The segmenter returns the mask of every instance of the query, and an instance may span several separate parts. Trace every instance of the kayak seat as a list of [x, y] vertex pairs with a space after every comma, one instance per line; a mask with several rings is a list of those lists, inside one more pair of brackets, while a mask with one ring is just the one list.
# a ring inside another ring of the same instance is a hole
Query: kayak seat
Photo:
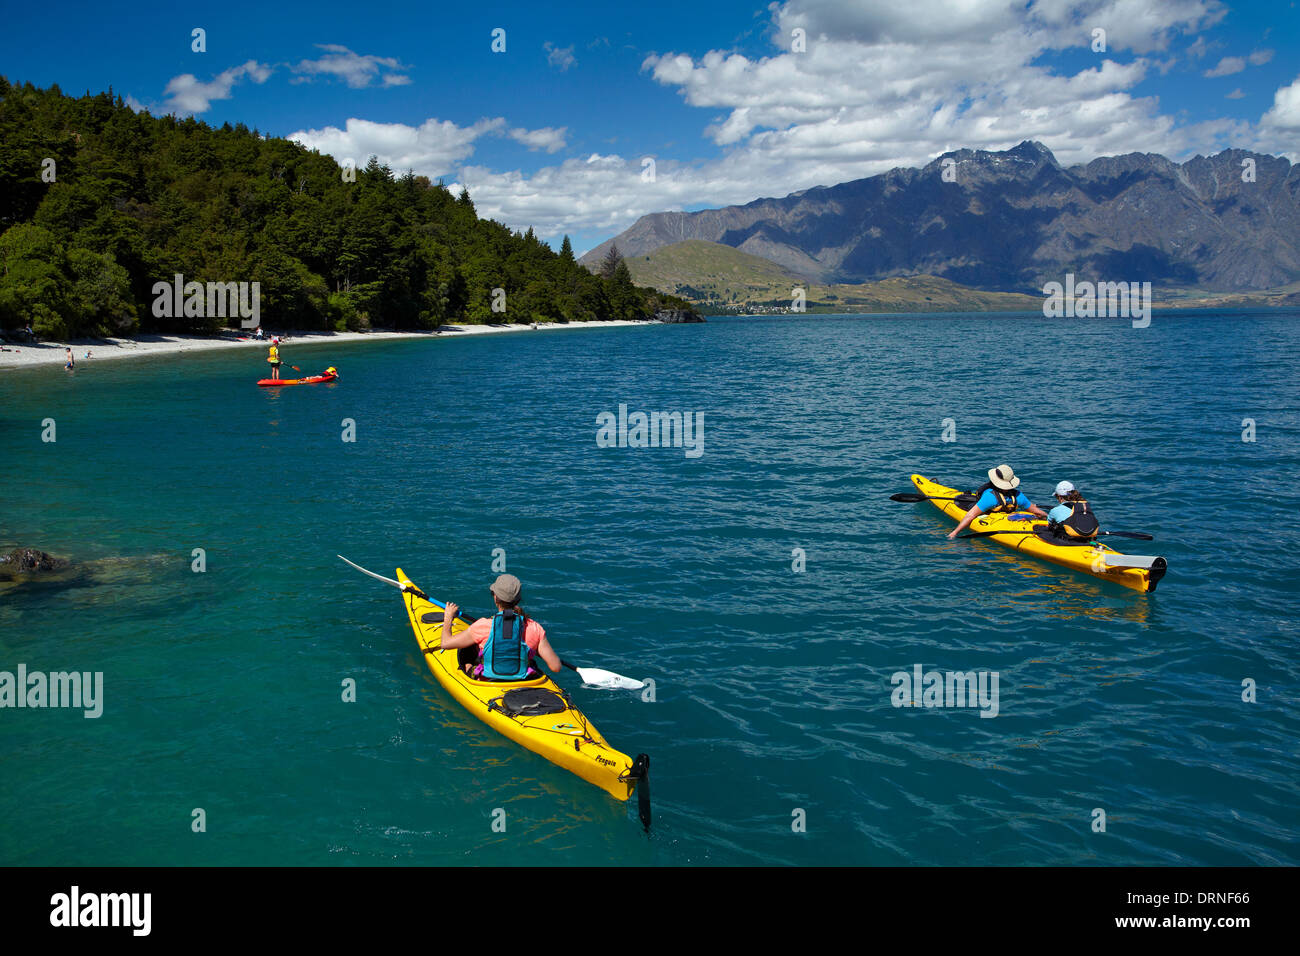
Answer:
[[[479, 664], [479, 648], [475, 645], [459, 648], [457, 652], [457, 660], [459, 669], [464, 672], [467, 665], [472, 666]], [[509, 684], [536, 680], [540, 672], [530, 666], [527, 676], [514, 679], [505, 679], [491, 678], [480, 675], [476, 676], [471, 675], [471, 679], [477, 682]]]
[[527, 717], [561, 713], [569, 709], [567, 701], [554, 691], [538, 687], [507, 690], [502, 696], [489, 702], [488, 706], [489, 710], [496, 710], [510, 717]]
[[[480, 675], [470, 677], [474, 681], [480, 683], [512, 684], [536, 681], [541, 676], [541, 672], [530, 666], [527, 676], [512, 679], [506, 678], [492, 678]], [[477, 656], [471, 659], [470, 663], [477, 663]]]
[[1071, 538], [1056, 535], [1045, 527], [1035, 529], [1036, 536], [1046, 542], [1057, 546], [1074, 547], [1094, 547], [1098, 544], [1095, 538]]

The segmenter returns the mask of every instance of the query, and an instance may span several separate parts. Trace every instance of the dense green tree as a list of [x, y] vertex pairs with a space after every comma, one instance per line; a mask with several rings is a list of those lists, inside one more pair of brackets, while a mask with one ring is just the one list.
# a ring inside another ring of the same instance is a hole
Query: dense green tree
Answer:
[[648, 318], [648, 309], [644, 299], [635, 286], [626, 262], [620, 259], [612, 275], [610, 293], [611, 308], [615, 318], [628, 320]]
[[0, 235], [0, 324], [13, 329], [29, 325], [43, 338], [66, 338], [70, 328], [68, 321], [74, 310], [68, 298], [71, 283], [63, 250], [51, 232], [38, 226], [19, 224]]
[[410, 170], [399, 176], [373, 156], [347, 179], [336, 161], [287, 140], [264, 138], [240, 123], [213, 128], [197, 119], [132, 112], [112, 91], [75, 98], [0, 78], [0, 328], [32, 324], [47, 338], [116, 334], [138, 328], [156, 331], [214, 330], [239, 324], [234, 316], [155, 317], [153, 285], [182, 274], [187, 282], [260, 282], [260, 317], [266, 328], [433, 328], [448, 322], [569, 321], [650, 316], [659, 308], [690, 308], [681, 300], [636, 287], [614, 248], [597, 276], [576, 262], [568, 236], [555, 253], [530, 228], [520, 233], [478, 216], [467, 188], [454, 197], [446, 187]]
[[71, 248], [67, 254], [67, 271], [73, 278], [70, 305], [83, 330], [113, 335], [129, 334], [138, 328], [137, 309], [132, 297], [128, 272], [110, 256], [82, 248]]
[[110, 256], [79, 247], [65, 249], [50, 230], [31, 224], [16, 225], [0, 235], [0, 323], [9, 328], [30, 325], [43, 338], [61, 339], [73, 334], [120, 335], [136, 330], [138, 318], [127, 271]]

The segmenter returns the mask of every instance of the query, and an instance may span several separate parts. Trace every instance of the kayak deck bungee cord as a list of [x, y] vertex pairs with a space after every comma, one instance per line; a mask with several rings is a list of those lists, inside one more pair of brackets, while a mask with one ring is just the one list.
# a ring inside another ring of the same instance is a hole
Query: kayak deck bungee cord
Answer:
[[[403, 599], [416, 640], [435, 679], [467, 710], [497, 732], [625, 802], [638, 790], [641, 823], [649, 827], [648, 757], [642, 753], [634, 760], [611, 746], [555, 682], [542, 673], [530, 680], [504, 682], [476, 680], [464, 672], [457, 649], [441, 650], [444, 606], [421, 592], [398, 567], [396, 576], [402, 587]], [[471, 624], [463, 615], [454, 620], [452, 634], [459, 633]]]
[[[1145, 593], [1153, 591], [1166, 572], [1168, 563], [1163, 557], [1122, 554], [1097, 541], [1074, 543], [1060, 541], [1047, 534], [1047, 521], [1029, 512], [1018, 510], [1014, 512], [982, 515], [971, 523], [970, 530], [1013, 550]], [[959, 522], [974, 503], [974, 496], [934, 482], [917, 473], [910, 478], [920, 494], [930, 499], [932, 504], [949, 517]]]

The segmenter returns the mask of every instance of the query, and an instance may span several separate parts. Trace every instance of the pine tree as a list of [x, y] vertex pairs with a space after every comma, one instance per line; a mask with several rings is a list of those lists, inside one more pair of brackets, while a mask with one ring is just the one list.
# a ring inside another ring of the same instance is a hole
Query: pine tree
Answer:
[[622, 261], [623, 257], [616, 244], [611, 243], [611, 246], [602, 260], [600, 271], [601, 278], [612, 279], [619, 265]]
[[575, 260], [571, 242], [567, 233], [563, 238], [562, 245], [560, 251], [560, 257], [566, 264], [573, 263]]

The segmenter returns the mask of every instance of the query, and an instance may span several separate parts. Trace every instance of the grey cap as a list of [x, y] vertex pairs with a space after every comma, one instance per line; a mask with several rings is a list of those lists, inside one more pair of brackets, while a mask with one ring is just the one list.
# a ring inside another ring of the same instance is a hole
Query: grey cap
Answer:
[[504, 604], [513, 605], [519, 601], [522, 588], [520, 580], [516, 576], [509, 574], [502, 574], [495, 580], [490, 589], [493, 595]]

